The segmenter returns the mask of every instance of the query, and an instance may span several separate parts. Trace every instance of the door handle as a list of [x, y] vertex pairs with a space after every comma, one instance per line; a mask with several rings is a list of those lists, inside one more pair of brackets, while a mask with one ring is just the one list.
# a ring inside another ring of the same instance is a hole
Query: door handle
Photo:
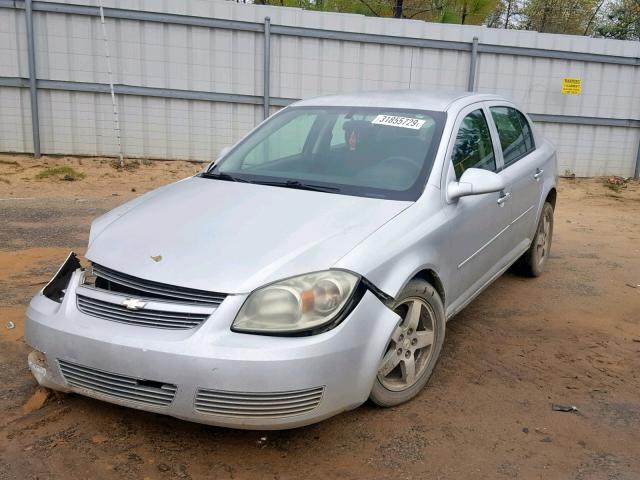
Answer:
[[501, 194], [498, 199], [497, 202], [498, 205], [502, 207], [507, 200], [512, 196], [511, 192], [505, 192], [507, 193], [501, 192]]
[[536, 172], [533, 177], [535, 180], [539, 180], [542, 176], [545, 170], [538, 168], [537, 167]]

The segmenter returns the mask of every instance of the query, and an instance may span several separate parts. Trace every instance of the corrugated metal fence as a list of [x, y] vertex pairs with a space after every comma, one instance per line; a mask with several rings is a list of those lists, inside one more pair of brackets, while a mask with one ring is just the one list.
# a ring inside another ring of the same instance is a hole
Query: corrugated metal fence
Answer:
[[[296, 99], [329, 93], [393, 88], [451, 88], [503, 94], [521, 104], [558, 149], [560, 169], [583, 175], [633, 175], [640, 158], [640, 43], [431, 23], [239, 4], [215, 0], [104, 0], [104, 10], [125, 156], [211, 161], [222, 147], [233, 143], [270, 113]], [[118, 155], [98, 6], [88, 1], [60, 2], [0, 0], [0, 151], [33, 152], [39, 141], [42, 153]], [[561, 84], [564, 76], [582, 79], [582, 95], [562, 95]], [[32, 117], [39, 125], [34, 134]]]

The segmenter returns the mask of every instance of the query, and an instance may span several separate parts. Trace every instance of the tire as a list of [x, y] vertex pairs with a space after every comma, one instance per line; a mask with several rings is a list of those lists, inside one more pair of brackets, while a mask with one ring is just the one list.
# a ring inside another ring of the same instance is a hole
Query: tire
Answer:
[[522, 275], [532, 277], [540, 276], [543, 272], [548, 259], [551, 247], [553, 231], [553, 216], [554, 212], [553, 207], [550, 203], [545, 202], [543, 206], [542, 210], [533, 240], [528, 250], [520, 257], [516, 263], [516, 271]]
[[[375, 404], [382, 407], [389, 407], [401, 404], [415, 397], [427, 383], [434, 369], [440, 354], [445, 336], [445, 318], [443, 302], [434, 287], [424, 280], [416, 279], [409, 282], [397, 298], [393, 309], [403, 318], [394, 331], [383, 354], [377, 375], [369, 399]], [[410, 363], [414, 364], [412, 377]]]

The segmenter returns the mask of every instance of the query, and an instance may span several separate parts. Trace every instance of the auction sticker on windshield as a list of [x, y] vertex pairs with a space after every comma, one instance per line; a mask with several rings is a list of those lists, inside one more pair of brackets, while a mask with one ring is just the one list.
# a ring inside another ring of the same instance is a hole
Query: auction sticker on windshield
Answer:
[[379, 115], [370, 123], [381, 125], [393, 126], [418, 130], [423, 126], [426, 120], [407, 117], [396, 116], [390, 115]]

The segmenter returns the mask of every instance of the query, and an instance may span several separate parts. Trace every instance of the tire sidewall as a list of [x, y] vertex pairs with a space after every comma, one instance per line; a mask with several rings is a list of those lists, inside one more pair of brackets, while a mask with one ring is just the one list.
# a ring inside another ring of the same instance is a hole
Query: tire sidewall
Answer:
[[[544, 270], [550, 254], [553, 235], [554, 219], [554, 211], [552, 205], [545, 201], [536, 229], [536, 233], [532, 243], [532, 250], [531, 267], [533, 275], [537, 276], [541, 275]], [[550, 219], [550, 224], [547, 242], [546, 257], [541, 264], [539, 261], [537, 250], [537, 241], [541, 226], [547, 213], [549, 213]]]

